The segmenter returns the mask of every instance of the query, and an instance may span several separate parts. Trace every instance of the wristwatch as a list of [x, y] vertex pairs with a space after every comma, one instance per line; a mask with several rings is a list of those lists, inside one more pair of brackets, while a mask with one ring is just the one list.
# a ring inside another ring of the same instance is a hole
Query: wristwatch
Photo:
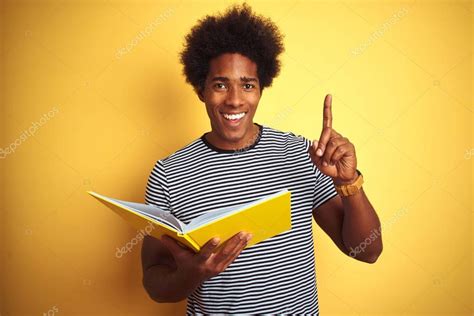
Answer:
[[345, 185], [335, 186], [335, 188], [338, 194], [342, 196], [348, 196], [356, 194], [360, 189], [362, 187], [363, 181], [363, 177], [360, 171], [356, 169], [358, 176], [356, 180], [353, 183]]

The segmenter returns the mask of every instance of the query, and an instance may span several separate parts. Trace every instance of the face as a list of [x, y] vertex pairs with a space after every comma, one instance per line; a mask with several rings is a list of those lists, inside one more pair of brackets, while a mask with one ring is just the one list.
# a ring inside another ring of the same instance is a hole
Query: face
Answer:
[[252, 61], [246, 57], [237, 53], [225, 53], [211, 60], [208, 75], [205, 82], [204, 90], [198, 94], [200, 98], [205, 104], [208, 115], [211, 123], [212, 131], [206, 135], [206, 139], [218, 148], [234, 150], [243, 148], [252, 145], [258, 132], [258, 127], [253, 122], [253, 118], [261, 95], [257, 72], [257, 65]]

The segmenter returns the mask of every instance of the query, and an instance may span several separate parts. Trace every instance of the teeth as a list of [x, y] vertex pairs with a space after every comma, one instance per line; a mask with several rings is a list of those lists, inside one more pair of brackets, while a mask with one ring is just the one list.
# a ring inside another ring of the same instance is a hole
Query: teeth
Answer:
[[223, 115], [226, 119], [231, 120], [239, 119], [243, 117], [245, 114], [245, 112], [241, 112], [243, 113], [235, 114], [227, 114], [223, 113]]

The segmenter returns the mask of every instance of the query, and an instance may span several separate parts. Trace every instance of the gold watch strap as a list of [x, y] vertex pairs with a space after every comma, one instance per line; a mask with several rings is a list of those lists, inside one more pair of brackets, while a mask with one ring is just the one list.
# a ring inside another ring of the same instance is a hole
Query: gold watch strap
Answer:
[[359, 191], [362, 186], [363, 182], [364, 182], [363, 177], [359, 170], [356, 170], [359, 176], [358, 177], [353, 183], [345, 185], [335, 186], [335, 188], [338, 194], [342, 196], [349, 196], [355, 194]]

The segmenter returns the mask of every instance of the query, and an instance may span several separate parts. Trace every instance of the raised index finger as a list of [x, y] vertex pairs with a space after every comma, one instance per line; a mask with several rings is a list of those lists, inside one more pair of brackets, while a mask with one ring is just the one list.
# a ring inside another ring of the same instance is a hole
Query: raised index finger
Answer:
[[332, 97], [329, 93], [325, 98], [324, 102], [323, 113], [323, 126], [319, 140], [318, 144], [318, 148], [316, 152], [317, 156], [321, 157], [323, 156], [326, 145], [330, 138], [332, 133], [332, 109], [331, 105], [332, 101]]
[[323, 129], [326, 127], [332, 128], [332, 95], [328, 94], [328, 96], [327, 94], [324, 101], [323, 116]]

